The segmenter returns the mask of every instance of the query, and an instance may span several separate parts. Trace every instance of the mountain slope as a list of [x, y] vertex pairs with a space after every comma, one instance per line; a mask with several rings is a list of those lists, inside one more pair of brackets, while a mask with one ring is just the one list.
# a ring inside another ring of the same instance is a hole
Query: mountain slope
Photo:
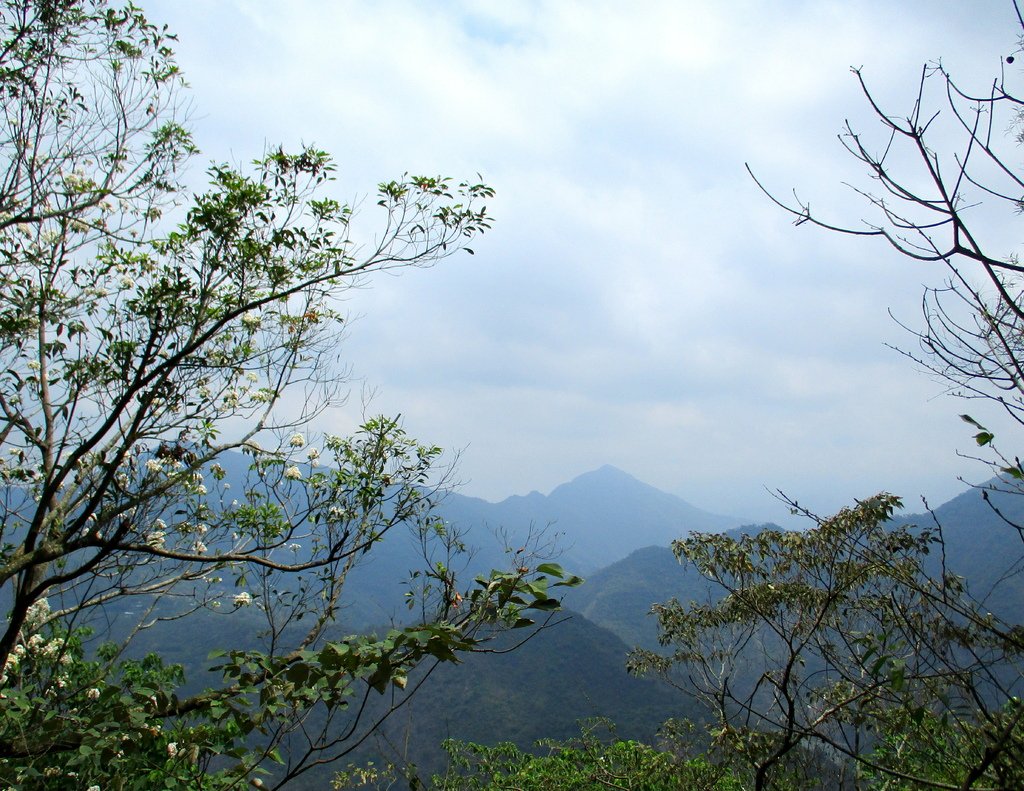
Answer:
[[524, 536], [531, 527], [545, 529], [556, 536], [563, 551], [562, 564], [576, 573], [587, 573], [617, 561], [636, 549], [652, 545], [665, 545], [691, 531], [724, 531], [746, 523], [743, 519], [713, 514], [699, 509], [680, 498], [656, 489], [611, 466], [605, 466], [582, 475], [556, 488], [547, 497], [535, 491], [525, 496], [512, 496], [496, 504], [451, 494], [442, 507], [445, 518], [458, 526], [467, 526], [474, 538], [486, 532], [486, 526], [504, 528], [517, 537]]
[[[966, 579], [968, 590], [989, 610], [1017, 622], [1024, 621], [1024, 541], [1014, 525], [1024, 525], [1024, 496], [990, 491], [986, 497], [981, 489], [970, 489], [929, 513], [896, 515], [894, 523], [926, 527], [943, 526], [943, 544], [935, 547], [926, 562], [931, 573], [938, 574], [943, 566]], [[690, 567], [678, 564], [667, 544], [636, 550], [621, 560], [590, 574], [585, 585], [569, 593], [566, 603], [596, 623], [611, 630], [628, 644], [656, 648], [657, 622], [649, 613], [652, 604], [675, 598], [683, 602], [706, 599], [714, 588]], [[756, 531], [765, 526], [748, 526], [731, 532]]]
[[[446, 759], [440, 743], [449, 738], [492, 745], [509, 741], [524, 749], [532, 748], [539, 739], [569, 739], [579, 735], [579, 720], [602, 716], [613, 720], [618, 737], [656, 741], [658, 727], [671, 717], [699, 719], [702, 713], [692, 700], [681, 695], [668, 694], [660, 682], [632, 677], [625, 672], [627, 645], [610, 632], [573, 613], [562, 613], [556, 626], [543, 630], [512, 652], [470, 655], [459, 666], [445, 665], [438, 668], [405, 706], [389, 719], [383, 729], [345, 761], [413, 762], [423, 778], [444, 768]], [[327, 767], [321, 772], [311, 772], [297, 788], [326, 788], [335, 767]], [[526, 635], [513, 632], [500, 639], [495, 647], [509, 646]]]

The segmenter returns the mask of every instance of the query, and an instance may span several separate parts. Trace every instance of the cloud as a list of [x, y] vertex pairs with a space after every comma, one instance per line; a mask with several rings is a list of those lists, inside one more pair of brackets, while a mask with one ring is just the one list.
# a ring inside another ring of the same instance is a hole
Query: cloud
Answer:
[[[379, 394], [375, 407], [404, 414], [415, 434], [463, 451], [467, 493], [495, 497], [556, 484], [606, 461], [709, 507], [777, 511], [760, 487], [783, 485], [794, 495], [820, 492], [830, 508], [882, 486], [910, 493], [937, 479], [943, 496], [956, 491], [955, 472], [971, 469], [952, 453], [964, 436], [951, 401], [929, 399], [942, 391], [883, 345], [906, 341], [886, 310], [914, 322], [922, 284], [939, 282], [941, 271], [905, 263], [882, 243], [838, 237], [792, 224], [746, 176], [745, 161], [782, 196], [793, 186], [831, 216], [857, 221], [866, 213], [862, 202], [840, 182], [863, 177], [836, 139], [846, 118], [870, 135], [878, 130], [848, 68], [861, 65], [885, 106], [908, 109], [922, 62], [941, 55], [971, 79], [989, 79], [1007, 40], [1006, 4], [787, 2], [782, 3], [442, 2], [231, 2], [190, 4], [153, 0], [142, 6], [180, 33], [180, 60], [194, 88], [196, 132], [207, 157], [246, 160], [266, 144], [315, 142], [338, 156], [340, 197], [367, 196], [377, 181], [411, 170], [483, 176], [498, 188], [495, 229], [476, 245], [476, 257], [458, 256], [430, 270], [378, 278], [345, 303], [358, 316], [346, 341], [346, 358]], [[373, 201], [363, 199], [362, 227], [373, 228]]]

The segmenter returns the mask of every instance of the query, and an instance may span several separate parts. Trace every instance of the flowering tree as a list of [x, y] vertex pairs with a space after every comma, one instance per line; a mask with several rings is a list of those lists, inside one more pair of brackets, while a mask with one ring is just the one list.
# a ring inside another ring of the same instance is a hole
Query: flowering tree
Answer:
[[[210, 189], [183, 208], [178, 169], [195, 151], [182, 118], [181, 82], [166, 32], [150, 24], [135, 7], [112, 8], [103, 0], [0, 4], [0, 175], [0, 599], [10, 615], [0, 635], [0, 781], [23, 788], [102, 785], [115, 776], [119, 788], [216, 787], [243, 784], [296, 726], [306, 742], [278, 778], [282, 783], [313, 762], [343, 754], [380, 720], [361, 723], [369, 694], [405, 685], [410, 671], [424, 660], [456, 661], [458, 652], [473, 650], [494, 624], [525, 625], [524, 609], [553, 610], [547, 583], [574, 584], [552, 564], [479, 578], [474, 589], [460, 589], [445, 560], [459, 543], [433, 514], [439, 449], [409, 439], [394, 419], [371, 419], [354, 437], [306, 437], [307, 426], [337, 395], [337, 294], [373, 270], [432, 262], [460, 249], [489, 226], [486, 185], [410, 176], [380, 185], [381, 231], [360, 248], [349, 237], [350, 208], [322, 194], [334, 171], [328, 155], [315, 149], [267, 154], [250, 173], [220, 164], [210, 168]], [[419, 578], [419, 623], [384, 636], [339, 638], [331, 629], [352, 566], [399, 525], [441, 553]], [[216, 612], [259, 610], [264, 623], [261, 647], [221, 654], [222, 685], [190, 696], [180, 696], [181, 672], [156, 658], [128, 659], [122, 648], [140, 628], [160, 628], [167, 620]], [[88, 651], [83, 641], [128, 596], [141, 614], [122, 643]], [[316, 705], [320, 722], [344, 715], [344, 730], [301, 728]], [[167, 233], [161, 215], [170, 209], [183, 218]]]

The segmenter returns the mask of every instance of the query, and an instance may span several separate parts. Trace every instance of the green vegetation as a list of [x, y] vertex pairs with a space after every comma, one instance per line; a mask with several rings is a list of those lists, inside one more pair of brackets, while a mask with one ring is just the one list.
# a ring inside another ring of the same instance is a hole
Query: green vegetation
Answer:
[[[194, 155], [171, 38], [134, 8], [97, 0], [1, 1], [0, 152], [0, 600], [9, 617], [0, 635], [0, 785], [28, 789], [215, 789], [299, 785], [339, 758], [361, 759], [374, 740], [401, 743], [395, 712], [433, 718], [435, 743], [455, 718], [475, 733], [445, 742], [449, 763], [430, 783], [443, 791], [510, 789], [1003, 789], [1024, 787], [1024, 705], [1020, 699], [1024, 645], [1016, 558], [981, 595], [957, 572], [941, 518], [920, 528], [892, 519], [901, 501], [884, 493], [823, 519], [788, 503], [815, 523], [802, 533], [765, 526], [734, 534], [696, 533], [673, 543], [674, 556], [700, 573], [703, 596], [655, 604], [660, 646], [633, 650], [627, 668], [662, 679], [705, 705], [694, 712], [608, 670], [626, 667], [625, 649], [600, 629], [545, 621], [579, 580], [525, 546], [512, 552], [509, 571], [484, 571], [467, 584], [454, 573], [466, 551], [461, 534], [438, 514], [445, 483], [439, 448], [413, 440], [392, 417], [369, 418], [352, 436], [309, 435], [309, 427], [338, 397], [338, 296], [374, 271], [433, 262], [464, 249], [490, 226], [487, 184], [408, 175], [379, 185], [380, 233], [362, 247], [350, 236], [351, 208], [330, 196], [333, 160], [319, 149], [272, 150], [247, 169], [214, 163], [207, 191], [188, 202], [179, 183], [181, 167]], [[939, 66], [923, 71], [920, 98], [908, 120], [883, 112], [864, 88], [890, 139], [876, 156], [851, 129], [846, 142], [884, 192], [867, 200], [882, 213], [876, 225], [845, 229], [781, 201], [800, 223], [883, 238], [911, 258], [942, 262], [951, 271], [948, 289], [928, 292], [917, 360], [965, 395], [991, 399], [1024, 424], [1024, 308], [1018, 259], [986, 251], [965, 207], [990, 198], [1019, 212], [1024, 181], [994, 130], [1011, 129], [1011, 147], [1024, 140], [1024, 105], [999, 78], [990, 94], [972, 98]], [[405, 618], [370, 634], [341, 628], [358, 563], [405, 533], [417, 553], [404, 592]], [[651, 632], [628, 619], [666, 582], [663, 556], [635, 558], [659, 568], [642, 586], [611, 572], [586, 607], [637, 641]], [[1000, 476], [985, 495], [999, 526], [1018, 537], [1024, 528], [994, 493], [1024, 492], [1021, 460], [994, 448], [995, 433], [965, 414], [981, 453]], [[381, 761], [338, 773], [335, 787], [423, 787], [430, 765], [416, 769], [410, 737], [398, 770]], [[645, 510], [624, 508], [604, 469], [598, 507], [622, 520], [643, 519], [659, 530], [679, 512], [674, 499], [630, 485]], [[623, 739], [588, 725], [579, 737], [549, 732], [553, 705], [607, 715], [612, 690], [625, 710]], [[926, 106], [936, 80], [962, 150], [942, 158]], [[560, 638], [505, 665], [531, 627], [549, 625]], [[222, 642], [190, 680], [176, 660], [210, 637]], [[464, 661], [474, 676], [437, 674], [440, 693], [424, 686], [438, 667]], [[979, 265], [986, 286], [975, 286], [957, 267], [960, 259]], [[708, 727], [690, 733], [668, 718], [667, 707]], [[204, 630], [203, 640], [170, 649], [191, 627]], [[577, 510], [564, 490], [552, 507]], [[506, 699], [517, 692], [527, 703], [513, 712]], [[904, 185], [930, 183], [930, 195]]]
[[567, 742], [543, 741], [538, 745], [546, 751], [540, 755], [524, 752], [508, 742], [492, 748], [456, 742], [447, 742], [446, 747], [451, 757], [451, 767], [445, 775], [433, 778], [432, 787], [441, 791], [546, 791], [551, 788], [572, 791], [607, 788], [640, 791], [741, 791], [742, 786], [727, 770], [713, 766], [702, 757], [680, 760], [670, 753], [660, 751], [639, 742], [598, 738], [597, 731], [601, 723], [592, 723], [584, 727], [581, 738]]
[[675, 544], [675, 554], [717, 585], [722, 595], [709, 604], [670, 602], [656, 606], [663, 644], [673, 648], [670, 656], [638, 649], [629, 662], [634, 673], [654, 673], [703, 699], [714, 716], [715, 747], [746, 767], [757, 790], [776, 786], [776, 778], [806, 777], [803, 764], [810, 750], [823, 749], [833, 757], [831, 782], [838, 786], [850, 773], [918, 782], [938, 775], [958, 786], [970, 777], [982, 787], [1017, 787], [1024, 779], [1019, 773], [1021, 707], [1014, 693], [1024, 652], [1024, 633], [972, 601], [954, 573], [932, 579], [924, 568], [928, 552], [938, 548], [939, 531], [888, 524], [898, 499], [882, 494], [823, 521], [804, 533], [768, 529], [742, 537], [696, 534]]
[[[467, 587], [451, 570], [463, 544], [433, 513], [443, 480], [438, 448], [413, 441], [391, 417], [370, 418], [353, 437], [306, 435], [307, 424], [335, 401], [339, 381], [337, 297], [372, 271], [433, 262], [462, 249], [489, 226], [487, 184], [408, 176], [379, 185], [380, 233], [362, 247], [349, 234], [351, 208], [327, 195], [335, 167], [322, 150], [270, 151], [247, 171], [217, 163], [209, 168], [210, 186], [186, 207], [178, 172], [195, 151], [187, 127], [172, 38], [133, 7], [92, 0], [29, 3], [11, 0], [0, 4], [0, 168], [0, 485], [0, 598], [9, 617], [0, 635], [0, 785], [21, 788], [219, 788], [246, 785], [274, 763], [278, 785], [355, 748], [398, 705], [368, 706], [407, 686], [412, 671], [477, 650], [498, 631], [532, 625], [531, 613], [558, 609], [553, 588], [580, 582], [523, 551], [509, 571], [483, 574]], [[395, 531], [409, 531], [421, 552], [421, 568], [409, 581], [407, 623], [376, 635], [346, 635], [335, 626], [349, 572]], [[239, 613], [259, 626], [245, 646], [227, 644], [214, 656], [214, 684], [185, 693], [181, 669], [152, 656], [130, 658], [132, 638], [184, 618], [204, 624]], [[91, 633], [118, 641], [84, 645]], [[237, 466], [238, 450], [248, 455], [239, 482]]]

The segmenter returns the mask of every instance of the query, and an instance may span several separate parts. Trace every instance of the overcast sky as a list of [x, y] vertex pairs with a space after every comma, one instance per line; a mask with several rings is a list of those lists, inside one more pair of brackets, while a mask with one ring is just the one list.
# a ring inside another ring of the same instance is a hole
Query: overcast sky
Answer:
[[[902, 260], [878, 241], [840, 237], [793, 223], [755, 188], [743, 163], [783, 196], [793, 188], [828, 216], [855, 221], [869, 213], [840, 182], [864, 180], [836, 138], [846, 119], [880, 141], [850, 68], [859, 65], [881, 102], [899, 114], [909, 113], [922, 64], [936, 58], [983, 90], [1018, 43], [1009, 0], [693, 2], [441, 1], [233, 0], [142, 0], [144, 10], [179, 34], [178, 59], [192, 87], [194, 133], [204, 154], [192, 167], [197, 181], [208, 160], [246, 162], [269, 146], [313, 143], [333, 153], [339, 165], [338, 198], [359, 199], [404, 172], [472, 177], [479, 172], [495, 189], [493, 230], [475, 244], [476, 256], [460, 255], [429, 269], [376, 278], [346, 304], [353, 315], [345, 353], [358, 379], [350, 406], [330, 418], [335, 429], [357, 422], [362, 383], [377, 390], [370, 412], [401, 413], [411, 434], [460, 453], [461, 492], [493, 500], [555, 486], [606, 462], [711, 511], [781, 521], [786, 512], [765, 490], [779, 488], [824, 513], [884, 489], [902, 495], [918, 511], [922, 494], [937, 505], [987, 473], [956, 454], [972, 445], [960, 404], [884, 344], [914, 345], [886, 313], [916, 324], [923, 284], [941, 282], [940, 269]], [[374, 219], [372, 200], [364, 200], [367, 225]]]

